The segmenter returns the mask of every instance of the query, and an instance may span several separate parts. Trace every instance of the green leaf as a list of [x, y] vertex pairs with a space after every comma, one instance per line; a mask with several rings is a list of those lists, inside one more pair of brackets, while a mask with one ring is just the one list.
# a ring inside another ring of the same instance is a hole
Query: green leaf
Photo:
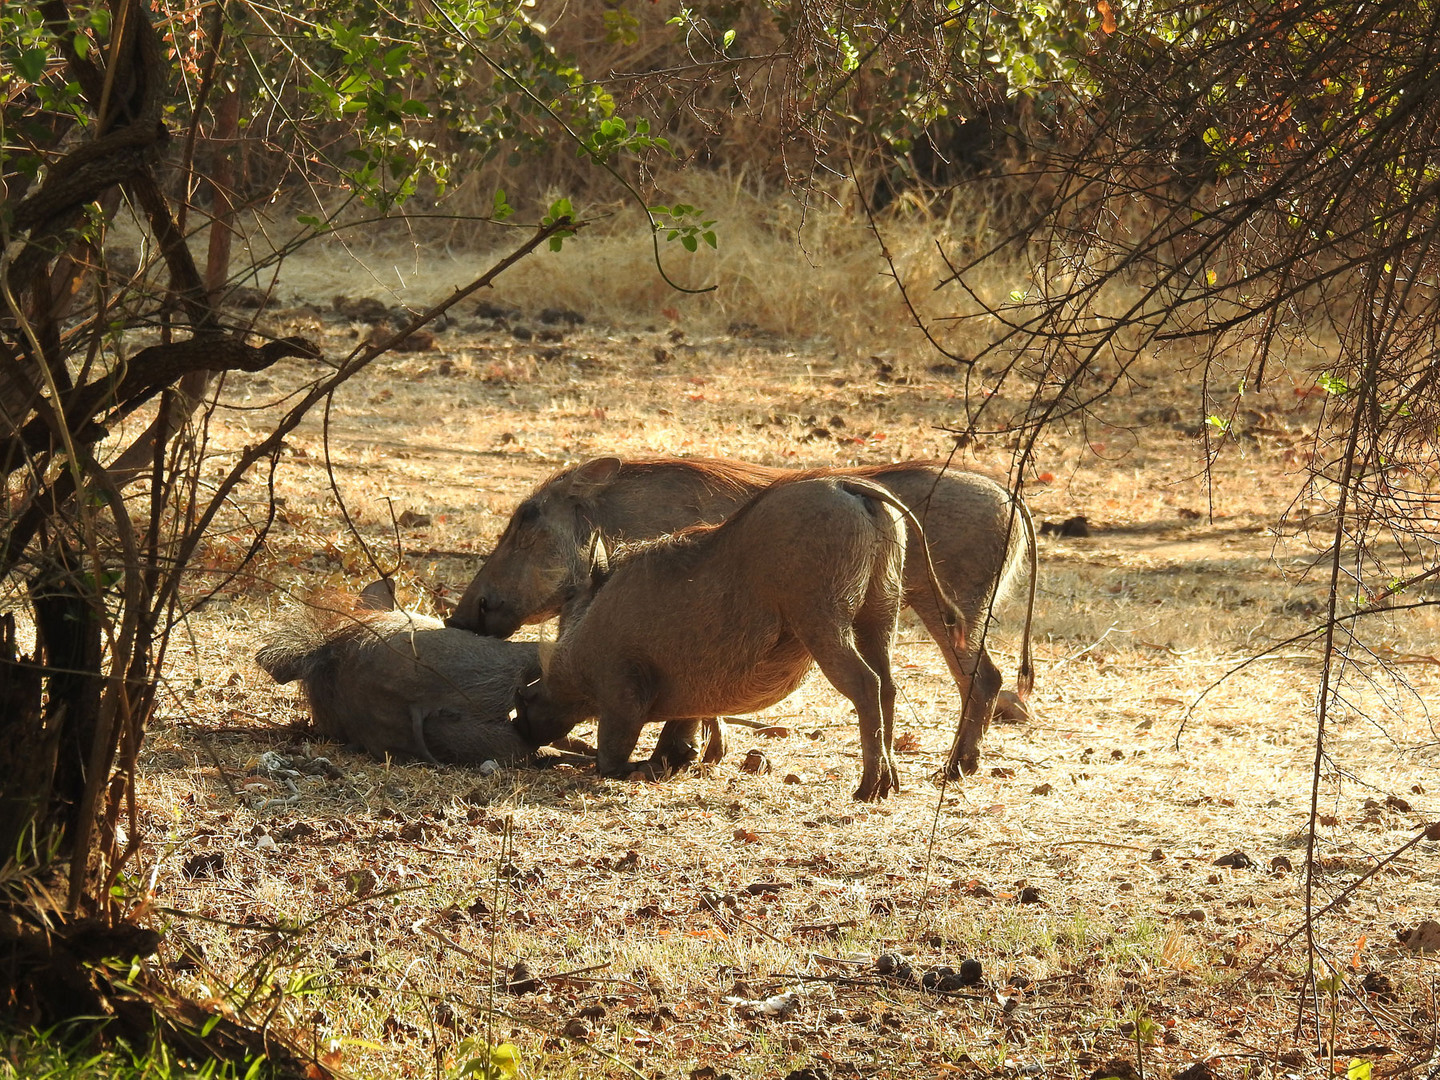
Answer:
[[1348, 393], [1350, 388], [1344, 379], [1340, 377], [1327, 372], [1320, 375], [1316, 381], [1318, 386], [1330, 394], [1339, 396]]
[[1231, 421], [1225, 418], [1212, 414], [1207, 417], [1206, 423], [1212, 427], [1223, 433], [1229, 432], [1231, 425]]
[[43, 77], [48, 57], [48, 50], [41, 48], [34, 48], [23, 51], [15, 62], [16, 69], [24, 80], [33, 83], [38, 82]]
[[1362, 1059], [1352, 1059], [1347, 1066], [1346, 1075], [1347, 1080], [1371, 1080], [1372, 1074], [1372, 1063]]
[[479, 1047], [467, 1040], [461, 1047], [462, 1053], [479, 1052], [476, 1056], [467, 1061], [455, 1075], [457, 1080], [463, 1080], [467, 1077], [477, 1077], [483, 1080], [512, 1080], [519, 1076], [519, 1059], [518, 1048], [513, 1044], [506, 1043], [491, 1047]]
[[698, 249], [698, 241], [694, 235], [686, 235], [681, 238], [682, 246], [688, 251], [693, 253]]
[[727, 51], [736, 38], [736, 32], [733, 28], [725, 31], [722, 37], [722, 42], [721, 46], [722, 52]]

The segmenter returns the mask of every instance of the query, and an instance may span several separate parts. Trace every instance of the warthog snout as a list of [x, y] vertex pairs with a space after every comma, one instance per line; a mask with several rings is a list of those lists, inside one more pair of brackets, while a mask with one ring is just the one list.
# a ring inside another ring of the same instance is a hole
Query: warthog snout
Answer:
[[525, 740], [540, 745], [562, 738], [574, 727], [574, 720], [570, 710], [561, 709], [542, 693], [541, 679], [537, 679], [517, 689], [514, 703], [516, 732]]
[[445, 621], [446, 626], [465, 630], [488, 637], [507, 638], [516, 632], [523, 623], [523, 619], [507, 601], [485, 593], [472, 594], [468, 593], [461, 598], [455, 610]]

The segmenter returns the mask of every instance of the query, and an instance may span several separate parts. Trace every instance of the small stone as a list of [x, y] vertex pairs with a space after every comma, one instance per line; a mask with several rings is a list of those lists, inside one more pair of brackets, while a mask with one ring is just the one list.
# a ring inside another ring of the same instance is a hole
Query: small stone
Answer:
[[1220, 867], [1238, 869], [1250, 869], [1257, 865], [1254, 859], [1241, 849], [1237, 849], [1230, 853], [1214, 860], [1213, 865]]
[[255, 846], [257, 851], [264, 853], [273, 853], [278, 850], [278, 846], [272, 837], [267, 834], [257, 838]]
[[758, 775], [768, 774], [771, 770], [772, 766], [765, 754], [757, 749], [752, 749], [747, 754], [741, 765], [742, 771]]
[[1364, 977], [1361, 984], [1363, 989], [1368, 993], [1374, 994], [1382, 1001], [1393, 1001], [1397, 999], [1393, 984], [1389, 977], [1383, 973], [1369, 972]]
[[970, 986], [978, 985], [981, 981], [983, 976], [982, 964], [978, 959], [968, 958], [962, 961], [958, 973], [963, 985]]
[[510, 972], [506, 982], [506, 988], [509, 993], [516, 995], [522, 995], [538, 991], [541, 985], [526, 964], [522, 961], [516, 961]]

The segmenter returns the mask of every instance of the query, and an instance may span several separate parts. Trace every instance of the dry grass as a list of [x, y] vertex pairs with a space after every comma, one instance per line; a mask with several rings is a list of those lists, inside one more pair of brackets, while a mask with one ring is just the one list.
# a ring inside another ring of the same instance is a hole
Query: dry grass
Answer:
[[[263, 628], [293, 596], [323, 586], [360, 587], [374, 575], [333, 505], [318, 420], [294, 437], [276, 485], [285, 506], [253, 572], [202, 608], [173, 642], [166, 703], [146, 742], [141, 787], [147, 863], [135, 869], [160, 906], [181, 911], [165, 954], [183, 970], [182, 940], [202, 959], [188, 977], [220, 996], [248, 987], [297, 1025], [340, 1047], [345, 1066], [369, 1076], [444, 1076], [464, 1036], [515, 1041], [529, 1076], [783, 1075], [809, 1065], [835, 1076], [1091, 1075], [1111, 1058], [1136, 1058], [1125, 1024], [1141, 1011], [1161, 1026], [1142, 1063], [1155, 1077], [1206, 1059], [1216, 1075], [1321, 1076], [1330, 1069], [1309, 1038], [1293, 1038], [1299, 953], [1267, 958], [1270, 945], [1299, 925], [1302, 878], [1265, 870], [1278, 855], [1300, 865], [1309, 794], [1316, 652], [1288, 647], [1199, 698], [1237, 659], [1313, 620], [1321, 583], [1299, 573], [1317, 554], [1304, 536], [1271, 531], [1297, 483], [1313, 401], [1274, 389], [1262, 402], [1268, 434], [1243, 439], [1216, 463], [1211, 503], [1197, 479], [1198, 440], [1146, 408], [1196, 412], [1196, 387], [1176, 383], [1142, 401], [1118, 398], [1106, 429], [1046, 441], [1030, 498], [1039, 520], [1088, 516], [1090, 540], [1043, 540], [1034, 722], [991, 730], [980, 775], [942, 791], [931, 780], [947, 748], [958, 700], [938, 654], [913, 621], [901, 627], [902, 794], [872, 808], [849, 800], [860, 765], [852, 715], [819, 679], [765, 715], [784, 735], [735, 728], [735, 749], [723, 765], [651, 786], [601, 781], [587, 770], [478, 772], [376, 763], [294, 735], [300, 703], [249, 662]], [[790, 346], [762, 334], [712, 335], [687, 315], [674, 328], [568, 331], [561, 342], [525, 341], [467, 318], [433, 352], [387, 359], [342, 392], [332, 414], [330, 465], [360, 533], [421, 606], [460, 588], [520, 497], [560, 463], [600, 452], [724, 454], [804, 466], [945, 454], [943, 424], [959, 407], [952, 375], [912, 359], [883, 382], [847, 349]], [[1434, 817], [1435, 617], [1426, 615], [1375, 628], [1373, 639], [1412, 682], [1373, 684], [1334, 733], [1323, 785], [1318, 902], [1325, 903]], [[1358, 1052], [1387, 1074], [1433, 1053], [1432, 961], [1408, 955], [1393, 936], [1436, 912], [1435, 843], [1421, 843], [1317, 925], [1318, 942], [1348, 978], [1338, 1009], [1339, 1058]], [[306, 373], [295, 363], [231, 382], [230, 393], [256, 412], [221, 411], [216, 465], [265, 425], [266, 407]], [[873, 961], [882, 951], [908, 955], [919, 969], [978, 957], [984, 984], [944, 998], [877, 975]], [[248, 773], [265, 749], [330, 758], [341, 777], [302, 777], [297, 795]], [[230, 536], [216, 535], [196, 582], [229, 568], [266, 493], [246, 484]], [[362, 329], [294, 310], [276, 328], [323, 333], [333, 354]], [[490, 994], [493, 976], [520, 959], [551, 982], [529, 995]], [[757, 1017], [731, 999], [797, 993], [793, 1017]], [[611, 313], [606, 300], [516, 291], [505, 299]], [[1005, 471], [1009, 450], [999, 440], [969, 448], [964, 464]], [[994, 639], [1002, 667], [1014, 677], [1014, 612]], [[1217, 869], [1212, 861], [1242, 847], [1260, 869]], [[1395, 998], [1357, 989], [1372, 971], [1394, 981]], [[752, 746], [774, 765], [768, 776], [739, 770]], [[583, 1013], [586, 1046], [560, 1034]]]
[[[489, 296], [493, 303], [532, 311], [563, 305], [621, 327], [680, 326], [692, 333], [759, 332], [794, 340], [821, 338], [851, 354], [912, 354], [928, 347], [913, 328], [897, 344], [896, 331], [909, 323], [863, 212], [848, 189], [814, 190], [803, 203], [752, 175], [691, 170], [655, 181], [656, 201], [693, 204], [717, 222], [718, 248], [686, 253], [679, 243], [660, 243], [660, 259], [666, 273], [683, 287], [714, 290], [687, 296], [671, 289], [657, 269], [648, 225], [634, 204], [578, 205], [586, 227], [558, 253], [543, 251], [508, 272]], [[474, 224], [416, 221], [408, 234], [401, 225], [350, 227], [300, 249], [281, 265], [276, 291], [282, 303], [329, 304], [339, 282], [348, 295], [374, 297], [389, 305], [424, 306], [467, 283], [512, 245], [511, 230]], [[982, 192], [972, 190], [932, 206], [907, 197], [881, 217], [881, 230], [918, 308], [930, 322], [974, 310], [952, 289], [933, 291], [946, 270], [934, 246], [939, 238], [950, 252], [976, 251], [988, 235], [989, 209]], [[245, 225], [249, 257], [261, 261], [289, 241], [296, 228], [282, 215]], [[1026, 266], [998, 264], [971, 285], [992, 304], [1029, 285]], [[988, 332], [992, 324], [935, 323], [938, 336], [950, 342]], [[436, 208], [439, 213], [465, 213], [473, 202], [488, 210], [492, 188], [482, 194], [464, 193]], [[249, 283], [271, 287], [270, 271]]]

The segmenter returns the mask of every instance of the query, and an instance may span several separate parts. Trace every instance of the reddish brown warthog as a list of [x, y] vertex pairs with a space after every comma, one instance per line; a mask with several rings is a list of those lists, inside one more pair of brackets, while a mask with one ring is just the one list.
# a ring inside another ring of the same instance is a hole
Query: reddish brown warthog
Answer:
[[393, 608], [393, 597], [382, 581], [364, 591], [360, 600], [337, 595], [323, 595], [303, 613], [295, 615], [269, 636], [255, 660], [280, 684], [300, 679], [318, 733], [361, 745], [373, 757], [404, 756], [438, 763], [479, 764], [489, 759], [508, 764], [533, 758], [538, 746], [527, 742], [510, 717], [517, 692], [540, 674], [537, 644], [491, 640], [444, 626], [438, 619]]
[[[758, 711], [788, 696], [806, 676], [813, 659], [827, 679], [854, 704], [859, 720], [864, 772], [854, 798], [872, 802], [899, 788], [892, 747], [895, 690], [889, 652], [905, 588], [906, 506], [886, 489], [863, 479], [803, 476], [773, 484], [719, 526], [700, 526], [628, 551], [614, 569], [599, 568], [565, 605], [559, 638], [548, 657], [542, 649], [543, 678], [519, 696], [518, 725], [531, 741], [553, 741], [585, 719], [597, 719], [597, 772], [606, 777], [627, 777], [635, 769], [629, 759], [644, 723]], [[939, 606], [947, 611], [950, 635], [959, 633], [960, 616], [931, 581]]]
[[[506, 638], [521, 626], [558, 616], [566, 593], [589, 573], [588, 544], [595, 531], [619, 543], [647, 540], [697, 524], [720, 522], [768, 485], [795, 472], [723, 460], [661, 458], [625, 461], [607, 456], [565, 469], [545, 481], [515, 510], [497, 546], [468, 587], [448, 625]], [[937, 641], [963, 698], [963, 711], [946, 772], [952, 776], [977, 769], [980, 743], [1000, 696], [1003, 678], [983, 645], [991, 603], [1011, 592], [1028, 563], [1029, 593], [1022, 644], [1019, 686], [1021, 698], [1029, 692], [1032, 676], [1029, 647], [1035, 585], [1035, 542], [1028, 510], [998, 483], [978, 473], [945, 469], [942, 463], [922, 461], [866, 468], [822, 470], [825, 475], [871, 479], [897, 495], [923, 523], [935, 569], [948, 594], [963, 613], [964, 647], [954, 651], [944, 646], [948, 634], [922, 559], [913, 557], [919, 539], [911, 529], [912, 558], [906, 564], [905, 599]], [[696, 725], [686, 720], [665, 725], [653, 760], [658, 767], [676, 767], [695, 760]]]

